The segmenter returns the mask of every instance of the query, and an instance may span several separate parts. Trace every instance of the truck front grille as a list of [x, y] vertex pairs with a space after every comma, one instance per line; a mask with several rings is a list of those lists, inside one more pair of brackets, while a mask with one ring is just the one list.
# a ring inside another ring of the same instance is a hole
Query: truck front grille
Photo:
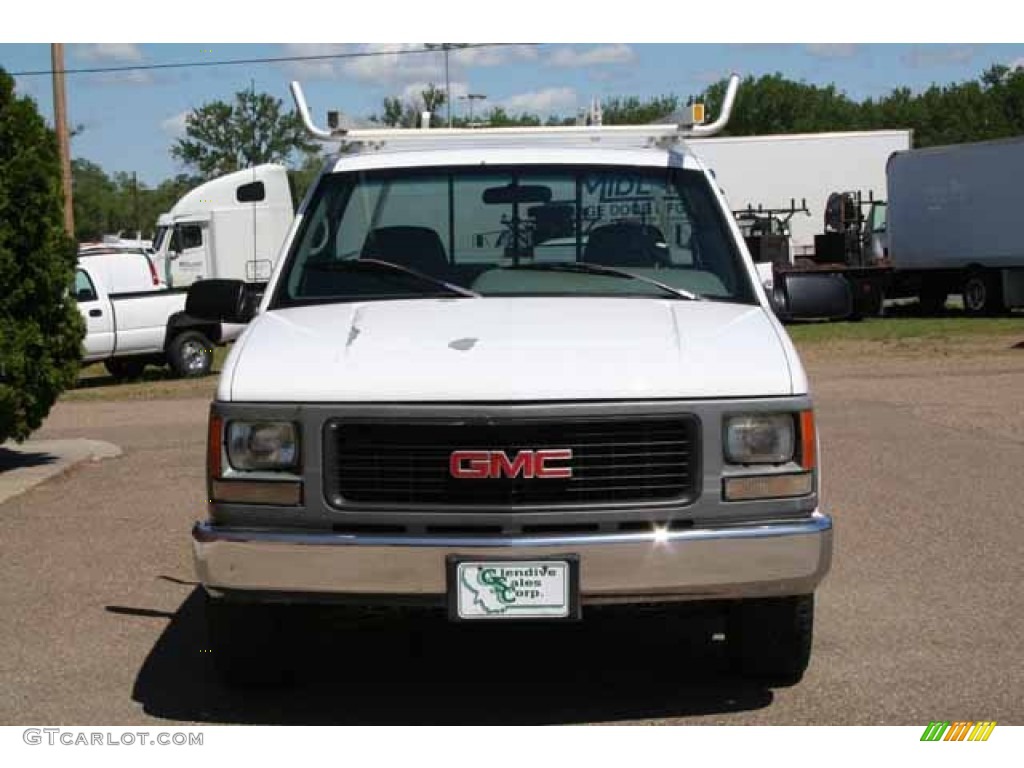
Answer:
[[[336, 506], [355, 504], [435, 505], [468, 508], [491, 506], [567, 505], [692, 500], [696, 495], [699, 471], [699, 426], [693, 415], [656, 416], [546, 420], [395, 422], [332, 421], [325, 428], [325, 486], [330, 501]], [[571, 450], [573, 458], [556, 462], [558, 467], [571, 467], [571, 478], [509, 476], [507, 471], [485, 479], [453, 478], [449, 464], [453, 451], [501, 452], [513, 461], [522, 451]]]

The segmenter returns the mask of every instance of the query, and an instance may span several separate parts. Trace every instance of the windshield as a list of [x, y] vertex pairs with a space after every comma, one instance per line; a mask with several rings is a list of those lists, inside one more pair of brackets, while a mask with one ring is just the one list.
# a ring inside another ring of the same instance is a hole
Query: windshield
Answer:
[[[753, 292], [725, 220], [702, 173], [680, 169], [574, 165], [570, 166], [482, 167], [446, 167], [339, 173], [325, 178], [308, 206], [271, 304], [275, 307], [334, 301], [359, 301], [457, 294], [422, 279], [410, 278], [408, 271], [484, 296], [604, 295], [660, 297], [693, 298], [753, 303]], [[406, 269], [348, 269], [343, 263], [360, 260], [384, 262]], [[586, 264], [613, 270], [586, 269]]]
[[165, 238], [170, 228], [165, 226], [158, 226], [153, 239], [152, 248], [154, 252], [159, 253], [163, 244]]

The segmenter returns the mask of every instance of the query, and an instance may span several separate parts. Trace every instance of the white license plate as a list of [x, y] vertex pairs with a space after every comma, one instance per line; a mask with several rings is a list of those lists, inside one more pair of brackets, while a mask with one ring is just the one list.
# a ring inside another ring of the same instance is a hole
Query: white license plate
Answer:
[[501, 619], [560, 619], [575, 618], [577, 601], [572, 593], [576, 586], [571, 560], [535, 561], [457, 561], [449, 571], [449, 597], [455, 601], [454, 618], [466, 620]]

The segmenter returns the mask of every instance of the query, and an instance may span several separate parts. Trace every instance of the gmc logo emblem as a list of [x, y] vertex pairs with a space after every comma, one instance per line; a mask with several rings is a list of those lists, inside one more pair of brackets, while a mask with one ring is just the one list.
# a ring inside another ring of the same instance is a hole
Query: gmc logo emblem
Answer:
[[572, 449], [546, 449], [544, 450], [521, 450], [512, 459], [504, 451], [455, 451], [450, 456], [450, 473], [452, 477], [463, 479], [508, 478], [572, 478], [572, 470], [571, 466], [551, 466], [552, 462], [572, 460]]

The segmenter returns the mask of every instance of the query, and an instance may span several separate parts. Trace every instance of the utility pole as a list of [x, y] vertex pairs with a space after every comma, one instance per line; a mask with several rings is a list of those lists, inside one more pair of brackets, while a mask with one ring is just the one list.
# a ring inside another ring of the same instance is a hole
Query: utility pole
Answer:
[[51, 47], [51, 58], [53, 77], [54, 120], [62, 172], [62, 184], [64, 200], [64, 217], [65, 229], [68, 236], [74, 238], [74, 222], [72, 180], [66, 106], [64, 58], [63, 44], [53, 43]]
[[445, 100], [447, 107], [447, 118], [448, 128], [452, 127], [451, 97], [450, 86], [449, 61], [449, 54], [452, 49], [465, 48], [469, 44], [455, 44], [451, 43], [431, 44], [427, 43], [425, 47], [431, 50], [441, 50], [444, 52], [445, 72]]

